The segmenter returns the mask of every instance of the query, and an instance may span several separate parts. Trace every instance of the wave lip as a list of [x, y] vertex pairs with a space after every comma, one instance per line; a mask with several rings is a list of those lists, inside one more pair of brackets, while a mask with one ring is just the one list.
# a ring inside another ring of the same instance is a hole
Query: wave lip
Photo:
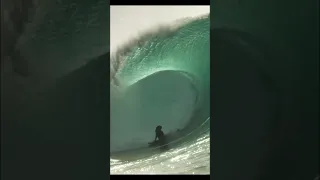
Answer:
[[[154, 45], [164, 43], [158, 41], [164, 41], [173, 37], [181, 30], [186, 30], [197, 31], [197, 29], [193, 29], [193, 27], [185, 29], [185, 25], [186, 26], [195, 22], [204, 21], [206, 22], [203, 25], [204, 30], [208, 32], [201, 33], [208, 35], [208, 39], [205, 41], [209, 41], [209, 32], [210, 25], [209, 18], [209, 14], [205, 14], [197, 17], [191, 17], [193, 18], [188, 17], [176, 20], [174, 23], [170, 24], [160, 25], [156, 27], [142, 33], [138, 36], [130, 40], [126, 43], [120, 47], [114, 52], [111, 53], [110, 66], [110, 77], [111, 77], [110, 81], [113, 83], [114, 77], [119, 76], [119, 72], [125, 68], [134, 61], [139, 59], [139, 57], [135, 58], [131, 58], [139, 54], [138, 50], [143, 49], [148, 51], [152, 51], [153, 47], [150, 43], [153, 43]], [[181, 43], [175, 43], [174, 41], [173, 45], [178, 45]], [[136, 81], [143, 78], [144, 77], [139, 77]], [[143, 60], [144, 58], [140, 59]], [[209, 55], [209, 50], [208, 53]]]
[[[148, 107], [151, 107], [155, 101], [154, 97], [150, 96], [149, 106], [142, 106], [138, 103], [148, 93], [145, 87], [139, 85], [140, 82], [146, 80], [155, 74], [162, 72], [170, 71], [178, 73], [189, 83], [189, 88], [180, 89], [180, 94], [190, 89], [195, 93], [193, 97], [186, 97], [185, 99], [193, 99], [195, 102], [189, 110], [190, 116], [186, 117], [188, 124], [184, 125], [185, 131], [191, 132], [195, 127], [199, 127], [210, 115], [209, 111], [210, 87], [210, 38], [209, 34], [210, 28], [209, 15], [204, 15], [196, 18], [179, 20], [173, 26], [160, 26], [155, 30], [149, 31], [143, 34], [138, 38], [131, 41], [118, 50], [116, 53], [111, 56], [111, 63], [110, 78], [111, 86], [116, 86], [122, 92], [123, 104], [128, 109], [132, 108], [148, 111]], [[143, 121], [141, 127], [137, 132], [149, 131], [150, 133], [154, 134], [153, 130], [155, 126], [145, 127], [147, 121]], [[165, 84], [164, 81], [170, 82], [173, 79], [167, 80], [163, 79], [150, 82], [155, 88], [157, 84]], [[175, 90], [168, 88], [163, 88], [162, 95]], [[169, 101], [176, 101], [174, 96], [163, 105], [167, 107]], [[117, 124], [118, 119], [111, 119], [111, 124]], [[116, 141], [118, 137], [113, 136], [111, 132], [111, 140]], [[131, 91], [132, 87], [143, 90]], [[111, 128], [111, 131], [116, 132], [120, 129]], [[172, 120], [172, 124], [177, 121], [181, 121], [178, 117], [176, 120]], [[111, 103], [111, 108], [117, 103], [115, 101]], [[135, 137], [131, 137], [130, 141], [135, 141]], [[150, 90], [151, 93], [157, 90]], [[184, 107], [181, 105], [176, 107]], [[172, 112], [172, 114], [180, 112]], [[161, 108], [161, 103], [158, 107]], [[174, 87], [174, 85], [169, 86]]]

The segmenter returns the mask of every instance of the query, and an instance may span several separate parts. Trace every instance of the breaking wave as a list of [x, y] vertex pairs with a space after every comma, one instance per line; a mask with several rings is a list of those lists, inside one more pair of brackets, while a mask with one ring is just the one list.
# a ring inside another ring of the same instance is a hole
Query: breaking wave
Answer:
[[146, 152], [156, 152], [149, 148], [146, 148], [148, 143], [154, 139], [154, 130], [157, 125], [161, 125], [165, 134], [170, 138], [169, 146], [175, 147], [182, 143], [192, 141], [201, 135], [205, 134], [209, 135], [210, 121], [210, 24], [209, 15], [205, 15], [194, 18], [187, 18], [176, 21], [173, 25], [162, 25], [146, 32], [121, 47], [115, 52], [111, 54], [111, 67], [110, 72], [111, 96], [111, 158], [116, 157], [118, 159], [131, 152], [132, 156], [139, 154], [149, 154]]

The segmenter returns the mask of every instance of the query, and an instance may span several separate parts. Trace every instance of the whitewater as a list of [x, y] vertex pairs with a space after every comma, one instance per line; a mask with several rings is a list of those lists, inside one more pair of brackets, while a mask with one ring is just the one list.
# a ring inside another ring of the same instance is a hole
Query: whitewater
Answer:
[[[110, 174], [210, 174], [210, 34], [210, 23], [209, 14], [193, 17], [185, 17], [166, 24], [164, 23], [144, 31], [111, 51], [110, 71], [111, 115]], [[163, 132], [167, 135], [169, 150], [161, 153], [158, 148], [149, 148], [147, 143], [154, 140], [155, 135], [154, 128], [160, 124], [163, 128]], [[115, 39], [111, 28], [110, 37], [110, 45]], [[113, 15], [111, 6], [111, 20]]]

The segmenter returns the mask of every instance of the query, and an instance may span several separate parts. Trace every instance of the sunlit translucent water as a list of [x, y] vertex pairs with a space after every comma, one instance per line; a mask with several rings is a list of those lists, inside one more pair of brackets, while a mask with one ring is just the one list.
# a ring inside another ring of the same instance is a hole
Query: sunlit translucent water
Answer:
[[[176, 96], [170, 96], [171, 99], [167, 99], [169, 97], [167, 91], [173, 91], [173, 89], [167, 88], [160, 88], [158, 84], [166, 84], [162, 81], [172, 81], [174, 78], [166, 79], [155, 79], [139, 84], [139, 82], [150, 77], [159, 72], [171, 71], [179, 73], [181, 77], [187, 79], [190, 85], [189, 87], [196, 95], [196, 97], [184, 97], [197, 100], [192, 107], [191, 114], [188, 118], [189, 122], [183, 129], [179, 135], [179, 144], [172, 145], [169, 151], [162, 153], [155, 151], [150, 154], [147, 147], [145, 151], [132, 151], [127, 154], [123, 153], [118, 159], [111, 159], [111, 174], [135, 174], [139, 173], [148, 174], [157, 174], [161, 173], [170, 174], [184, 173], [189, 174], [209, 174], [210, 150], [210, 107], [210, 59], [209, 46], [210, 42], [209, 33], [210, 24], [209, 15], [196, 18], [179, 21], [172, 26], [163, 26], [153, 31], [144, 34], [139, 38], [130, 42], [113, 55], [111, 61], [111, 82], [113, 87], [117, 85], [118, 93], [111, 93], [111, 98], [114, 99], [115, 94], [122, 96], [121, 102], [124, 106], [115, 105], [116, 101], [111, 101], [112, 116], [111, 121], [111, 156], [117, 153], [114, 147], [115, 145], [130, 148], [133, 144], [142, 143], [141, 148], [143, 149], [154, 134], [147, 135], [149, 132], [154, 133], [154, 125], [147, 127], [146, 124], [150, 124], [158, 118], [149, 118], [145, 119], [142, 117], [152, 117], [155, 113], [149, 108], [156, 107], [161, 111], [161, 107], [165, 107], [177, 101]], [[176, 128], [171, 124], [177, 124], [173, 121], [182, 121], [178, 117], [165, 125], [159, 122], [164, 128]], [[145, 92], [145, 87], [151, 87], [149, 92], [154, 92], [158, 99], [166, 99], [164, 101], [155, 101], [156, 97], [152, 97], [149, 93]], [[184, 115], [186, 111], [180, 108], [173, 108], [172, 113]], [[162, 113], [160, 119], [165, 120], [169, 118], [170, 113]], [[131, 92], [132, 86], [138, 86], [136, 91]], [[145, 103], [147, 94], [150, 101]], [[143, 107], [140, 102], [143, 98], [144, 103]], [[130, 91], [129, 95], [126, 96], [126, 91]], [[119, 116], [115, 115], [117, 112], [121, 112]], [[179, 91], [186, 91], [183, 87]]]
[[111, 168], [110, 170], [111, 174], [210, 174], [210, 138], [209, 134], [200, 136], [196, 141], [186, 143], [181, 146], [164, 153], [154, 155], [150, 157], [141, 159], [134, 161], [122, 161], [111, 159]]

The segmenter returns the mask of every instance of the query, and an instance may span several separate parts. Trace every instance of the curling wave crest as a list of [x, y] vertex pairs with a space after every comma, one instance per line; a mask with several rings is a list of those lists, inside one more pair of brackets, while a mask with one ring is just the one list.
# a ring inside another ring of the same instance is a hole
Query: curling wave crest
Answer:
[[[149, 162], [150, 167], [154, 167], [154, 158], [158, 159], [162, 157], [173, 162], [179, 158], [181, 162], [186, 157], [205, 149], [209, 154], [210, 102], [210, 23], [209, 14], [195, 18], [187, 18], [177, 21], [172, 25], [162, 25], [143, 34], [124, 45], [111, 55], [110, 83], [111, 87], [111, 173], [141, 173], [149, 171], [145, 163], [145, 170], [139, 166], [138, 170], [134, 168], [141, 162]], [[147, 144], [155, 138], [154, 130], [157, 125], [161, 125], [169, 140], [170, 151], [160, 154], [158, 149], [148, 148]], [[190, 169], [199, 168], [193, 166], [189, 163]]]

